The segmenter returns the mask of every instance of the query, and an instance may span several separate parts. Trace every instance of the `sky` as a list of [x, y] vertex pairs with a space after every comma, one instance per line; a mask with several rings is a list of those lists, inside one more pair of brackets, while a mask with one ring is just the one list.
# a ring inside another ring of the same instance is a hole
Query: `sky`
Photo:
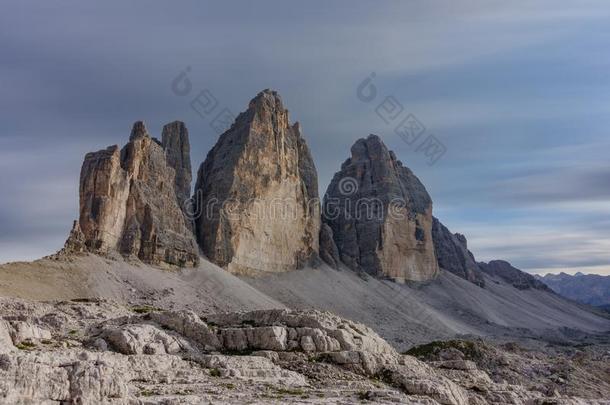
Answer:
[[[242, 1], [129, 1], [24, 1], [5, 3], [0, 18], [0, 262], [35, 259], [60, 249], [78, 212], [78, 179], [84, 153], [127, 142], [132, 122], [143, 119], [152, 135], [159, 137], [163, 124], [179, 118], [189, 127], [194, 171], [219, 137], [211, 116], [199, 115], [189, 103], [204, 90], [215, 98], [219, 110], [240, 113], [260, 90], [270, 88], [279, 91], [293, 121], [300, 121], [317, 166], [322, 194], [357, 139], [375, 132], [425, 184], [434, 201], [434, 215], [453, 231], [465, 234], [478, 261], [503, 259], [530, 273], [575, 272], [610, 274], [610, 4], [605, 1], [558, 2], [554, 1], [361, 1]], [[409, 144], [396, 133], [395, 111], [414, 116], [425, 129], [421, 138], [438, 141], [445, 152], [434, 164], [417, 143]], [[371, 102], [359, 97], [359, 85], [369, 77], [377, 95]], [[190, 94], [182, 95], [172, 84], [181, 73], [191, 82]], [[389, 120], [387, 115], [389, 98], [394, 109]]]

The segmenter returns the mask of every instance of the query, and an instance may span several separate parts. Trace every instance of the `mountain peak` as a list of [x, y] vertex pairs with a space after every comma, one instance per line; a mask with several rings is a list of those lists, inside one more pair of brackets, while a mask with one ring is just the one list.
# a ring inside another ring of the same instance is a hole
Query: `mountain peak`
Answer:
[[133, 125], [130, 136], [129, 140], [131, 141], [141, 137], [149, 137], [148, 132], [145, 125], [143, 121], [136, 121]]
[[[333, 178], [324, 198], [325, 205], [323, 221], [330, 227], [342, 261], [351, 269], [400, 281], [427, 281], [436, 277], [438, 270], [432, 239], [432, 201], [424, 186], [409, 169], [398, 164], [395, 154], [389, 151], [379, 136], [372, 134], [365, 138], [358, 139], [351, 148], [351, 157], [346, 160]], [[338, 216], [332, 213], [339, 209]]]
[[[290, 271], [318, 261], [320, 222], [316, 170], [308, 148], [302, 137], [300, 125], [290, 123], [288, 114], [277, 91], [265, 89], [250, 101], [247, 110], [239, 115], [231, 128], [223, 133], [200, 167], [195, 191], [203, 198], [202, 205], [211, 209], [196, 220], [196, 230], [198, 241], [204, 253], [210, 260], [234, 273], [271, 272]], [[227, 216], [222, 206], [231, 202], [231, 215]]]
[[256, 106], [264, 105], [265, 104], [276, 108], [281, 110], [285, 110], [281, 97], [277, 91], [269, 89], [264, 89], [257, 94], [249, 103], [249, 109], [256, 108]]

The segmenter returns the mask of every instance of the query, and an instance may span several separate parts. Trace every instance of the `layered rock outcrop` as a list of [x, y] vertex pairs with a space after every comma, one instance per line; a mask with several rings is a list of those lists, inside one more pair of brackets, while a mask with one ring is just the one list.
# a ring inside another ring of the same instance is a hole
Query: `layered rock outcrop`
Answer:
[[198, 250], [190, 224], [182, 211], [180, 202], [187, 194], [190, 187], [190, 162], [186, 130], [182, 123], [172, 123], [164, 129], [163, 144], [150, 136], [142, 122], [136, 122], [133, 127], [129, 142], [121, 149], [116, 145], [100, 151], [86, 154], [81, 171], [80, 182], [80, 216], [65, 247], [99, 253], [118, 252], [126, 256], [136, 257], [145, 262], [153, 264], [169, 264], [183, 266], [192, 266], [198, 263]]
[[468, 250], [466, 237], [458, 233], [452, 234], [437, 218], [433, 218], [432, 236], [434, 242], [435, 254], [440, 268], [450, 272], [475, 284], [483, 287], [485, 284], [481, 271], [472, 253]]
[[400, 354], [369, 327], [325, 312], [313, 311], [268, 310], [208, 314], [204, 319], [191, 310], [165, 311], [149, 307], [130, 308], [107, 300], [79, 300], [42, 303], [0, 298], [0, 404], [140, 404], [258, 403], [263, 404], [292, 403], [328, 404], [369, 402], [384, 404], [441, 404], [456, 405], [497, 403], [508, 404], [602, 404], [608, 396], [608, 385], [603, 379], [608, 357], [603, 348], [558, 355], [556, 351], [524, 350], [514, 343], [498, 346], [480, 341], [439, 341], [413, 348], [405, 355]]
[[257, 95], [250, 103], [247, 110], [239, 115], [230, 129], [223, 133], [199, 169], [195, 192], [198, 200], [200, 215], [196, 221], [197, 240], [203, 252], [210, 260], [234, 273], [247, 273], [259, 271], [278, 272], [294, 270], [318, 259], [320, 214], [317, 186], [317, 176], [313, 160], [303, 137], [299, 123], [290, 125], [288, 113], [279, 95], [272, 90], [265, 90]]
[[432, 201], [425, 188], [416, 176], [397, 159], [393, 152], [389, 151], [378, 136], [371, 134], [368, 138], [359, 140], [351, 147], [351, 157], [344, 162], [329, 186], [324, 199], [323, 220], [331, 229], [342, 262], [354, 271], [363, 271], [373, 275], [391, 278], [397, 281], [425, 281], [435, 278], [438, 272], [438, 266], [435, 256], [432, 235]]

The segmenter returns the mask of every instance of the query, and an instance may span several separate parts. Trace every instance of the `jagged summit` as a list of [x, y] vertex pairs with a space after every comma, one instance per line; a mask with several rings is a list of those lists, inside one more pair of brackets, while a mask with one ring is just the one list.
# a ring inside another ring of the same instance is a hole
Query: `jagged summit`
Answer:
[[[190, 187], [190, 173], [185, 173], [187, 167], [191, 170], [186, 131], [176, 134], [168, 132], [163, 134], [167, 144], [165, 148], [155, 139], [150, 137], [143, 122], [137, 121], [133, 126], [129, 142], [121, 149], [116, 145], [86, 155], [81, 171], [80, 182], [80, 215], [65, 246], [67, 250], [83, 250], [99, 253], [117, 252], [129, 257], [135, 257], [147, 263], [192, 266], [199, 262], [198, 251], [190, 224], [183, 214], [179, 201]], [[176, 183], [183, 185], [183, 189], [177, 190]]]
[[249, 109], [253, 107], [262, 103], [268, 102], [277, 106], [282, 109], [284, 108], [281, 96], [277, 91], [268, 88], [259, 92], [255, 97], [250, 100], [249, 105]]
[[324, 200], [323, 220], [331, 229], [341, 260], [351, 269], [401, 281], [426, 281], [435, 278], [438, 272], [432, 239], [432, 201], [423, 185], [410, 169], [406, 168], [386, 146], [376, 134], [357, 140], [351, 148], [351, 156], [342, 164], [341, 169], [334, 177], [327, 190]]
[[132, 141], [141, 137], [149, 137], [149, 135], [145, 125], [143, 121], [137, 121], [133, 124], [129, 140]]
[[202, 205], [206, 211], [196, 221], [197, 239], [205, 255], [213, 262], [233, 272], [272, 271], [283, 271], [292, 270], [317, 261], [319, 245], [318, 239], [320, 224], [316, 169], [298, 124], [290, 125], [288, 113], [276, 91], [263, 90], [249, 104], [247, 110], [239, 115], [229, 130], [222, 134], [199, 168], [195, 194], [202, 197]]
[[516, 288], [521, 290], [534, 289], [552, 292], [552, 290], [545, 284], [532, 275], [522, 271], [512, 266], [509, 262], [502, 260], [493, 260], [488, 263], [481, 262], [479, 265], [480, 269], [485, 273], [493, 277], [497, 277], [511, 284]]

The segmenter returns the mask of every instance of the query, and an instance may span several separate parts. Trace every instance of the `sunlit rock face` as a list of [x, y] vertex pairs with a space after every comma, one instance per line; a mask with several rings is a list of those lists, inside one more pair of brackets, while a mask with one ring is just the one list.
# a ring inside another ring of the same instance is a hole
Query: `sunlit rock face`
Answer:
[[400, 282], [409, 281], [427, 281], [436, 277], [438, 270], [432, 238], [432, 201], [425, 188], [416, 176], [397, 159], [393, 152], [389, 151], [377, 135], [371, 135], [367, 138], [358, 140], [351, 148], [351, 157], [345, 161], [329, 186], [324, 199], [323, 220], [331, 229], [342, 262], [354, 271], [362, 271], [376, 276], [390, 278]]
[[180, 200], [184, 198], [190, 186], [190, 168], [190, 161], [188, 147], [188, 136], [182, 123], [174, 124], [178, 130], [164, 130], [163, 144], [150, 136], [142, 122], [135, 122], [129, 141], [122, 149], [115, 145], [100, 151], [86, 154], [81, 171], [80, 182], [80, 214], [70, 239], [78, 238], [78, 243], [66, 244], [82, 246], [84, 240], [85, 250], [98, 253], [118, 252], [125, 256], [137, 258], [144, 262], [152, 264], [168, 264], [182, 266], [193, 266], [198, 263], [198, 250], [190, 223], [182, 212]]
[[196, 221], [197, 240], [203, 252], [210, 260], [234, 273], [269, 272], [280, 272], [293, 270], [318, 261], [320, 221], [317, 174], [310, 152], [301, 134], [300, 124], [290, 124], [288, 114], [279, 95], [272, 90], [265, 90], [257, 95], [249, 104], [248, 109], [239, 115], [230, 129], [223, 133], [199, 169], [195, 193], [198, 202], [200, 214]]

